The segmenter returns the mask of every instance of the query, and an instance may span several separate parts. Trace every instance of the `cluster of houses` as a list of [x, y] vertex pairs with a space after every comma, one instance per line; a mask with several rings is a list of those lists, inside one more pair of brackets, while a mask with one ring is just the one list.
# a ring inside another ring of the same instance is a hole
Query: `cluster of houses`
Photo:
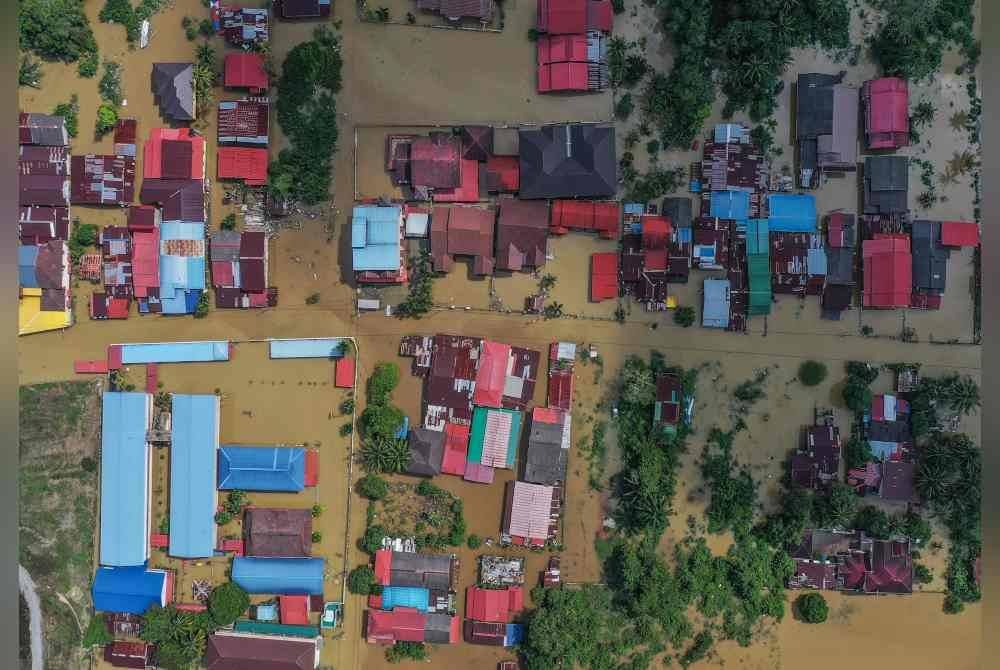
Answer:
[[[222, 559], [229, 568], [230, 579], [250, 594], [254, 603], [249, 614], [208, 638], [205, 662], [207, 668], [271, 668], [270, 662], [286, 663], [282, 667], [310, 670], [318, 666], [322, 641], [321, 630], [339, 626], [341, 603], [323, 601], [325, 559], [312, 555], [313, 513], [309, 506], [297, 508], [248, 505], [242, 510], [240, 535], [219, 537], [220, 492], [238, 491], [255, 493], [255, 500], [265, 500], [268, 493], [295, 494], [318, 484], [318, 451], [299, 446], [220, 444], [220, 396], [173, 394], [156, 398], [155, 366], [164, 362], [229, 360], [228, 342], [195, 342], [127, 345], [112, 345], [110, 368], [142, 364], [147, 366], [146, 392], [107, 392], [103, 394], [102, 424], [99, 563], [91, 590], [96, 611], [102, 612], [115, 639], [105, 650], [105, 658], [116, 667], [148, 667], [156, 651], [140, 639], [143, 616], [150, 607], [172, 605], [181, 611], [205, 611], [215, 572], [197, 568]], [[345, 371], [353, 368], [353, 360], [330, 341], [272, 340], [271, 358], [308, 357], [335, 358]], [[167, 455], [169, 471], [169, 522], [154, 533], [152, 465], [156, 451]], [[182, 580], [174, 570], [153, 566], [166, 563], [153, 549], [184, 565]], [[338, 375], [339, 386], [353, 386], [353, 373], [348, 384]]]
[[613, 13], [611, 0], [537, 0], [537, 89], [538, 93], [601, 91], [609, 86], [608, 60], [608, 38], [613, 26]]

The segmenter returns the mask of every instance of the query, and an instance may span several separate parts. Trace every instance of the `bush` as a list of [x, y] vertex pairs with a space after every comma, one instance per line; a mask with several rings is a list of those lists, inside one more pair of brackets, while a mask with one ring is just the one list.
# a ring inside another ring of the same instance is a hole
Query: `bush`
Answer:
[[208, 315], [209, 309], [209, 299], [207, 291], [202, 291], [194, 313], [194, 318], [204, 318]]
[[95, 614], [91, 619], [82, 640], [81, 645], [85, 648], [89, 648], [95, 646], [103, 646], [109, 644], [115, 640], [106, 627], [103, 614]]
[[685, 328], [693, 325], [695, 321], [695, 311], [693, 307], [689, 306], [681, 306], [676, 309], [673, 316], [674, 323]]
[[426, 660], [428, 656], [427, 649], [424, 643], [412, 642], [398, 642], [386, 649], [385, 655], [387, 660], [391, 663], [399, 663], [407, 660], [418, 661], [422, 661]]
[[56, 106], [53, 112], [54, 116], [62, 116], [65, 120], [68, 136], [72, 138], [77, 137], [78, 131], [78, 117], [79, 109], [78, 96], [73, 93], [69, 103], [62, 103]]
[[349, 573], [347, 585], [349, 591], [354, 594], [363, 595], [370, 595], [373, 589], [377, 584], [376, 578], [373, 569], [367, 565], [357, 567]]
[[323, 507], [319, 504], [314, 504], [311, 509], [311, 514], [314, 519], [320, 517], [323, 511]]
[[933, 572], [923, 564], [914, 564], [914, 580], [919, 584], [930, 584], [933, 580]]
[[319, 292], [314, 292], [307, 296], [305, 300], [305, 304], [309, 305], [313, 305], [317, 304], [320, 300], [321, 296]]
[[225, 525], [232, 521], [233, 516], [229, 511], [223, 510], [216, 513], [215, 517], [215, 523], [221, 526]]
[[623, 121], [627, 120], [631, 115], [634, 109], [634, 104], [633, 99], [630, 93], [626, 93], [619, 98], [615, 105], [614, 110], [615, 117], [620, 120]]
[[40, 89], [43, 74], [40, 63], [31, 58], [30, 54], [24, 54], [19, 62], [18, 83], [19, 86], [25, 86]]
[[116, 107], [120, 106], [123, 99], [123, 95], [121, 89], [121, 67], [118, 63], [111, 61], [104, 61], [104, 73], [99, 83], [99, 91], [102, 99]]
[[481, 546], [482, 542], [478, 535], [470, 534], [467, 539], [467, 545], [470, 550], [475, 550]]
[[248, 504], [247, 493], [241, 490], [233, 490], [228, 493], [224, 507], [225, 511], [234, 516], [241, 514], [244, 508]]
[[629, 54], [626, 58], [622, 81], [623, 85], [628, 88], [631, 88], [638, 84], [649, 70], [648, 64], [644, 57], [640, 54]]
[[79, 0], [22, 0], [18, 6], [19, 44], [21, 49], [30, 51], [47, 60], [57, 60], [66, 63], [75, 62], [86, 55], [97, 51], [97, 45], [84, 10], [83, 2]]
[[192, 25], [188, 25], [185, 29], [185, 36], [188, 41], [194, 41], [197, 37], [197, 29]]
[[213, 27], [211, 21], [207, 19], [203, 19], [199, 24], [198, 31], [203, 37], [208, 38], [212, 37], [214, 33]]
[[235, 213], [230, 213], [224, 217], [219, 227], [223, 230], [234, 230], [236, 227], [236, 217]]
[[97, 118], [95, 128], [96, 133], [100, 136], [105, 135], [113, 130], [118, 120], [118, 114], [116, 108], [106, 103], [99, 106], [97, 113]]
[[825, 622], [828, 616], [828, 606], [823, 596], [819, 593], [812, 592], [801, 595], [795, 600], [795, 605], [798, 612], [802, 619], [806, 622], [815, 624]]
[[311, 536], [311, 539], [313, 543], [320, 543], [322, 540], [322, 533], [319, 531], [314, 531]]
[[434, 275], [432, 262], [429, 253], [423, 251], [419, 256], [410, 260], [410, 279], [409, 292], [407, 298], [396, 306], [396, 316], [400, 318], [419, 318], [433, 307], [433, 283]]
[[811, 387], [816, 386], [823, 382], [826, 378], [828, 373], [827, 368], [823, 363], [812, 360], [806, 360], [800, 366], [798, 372], [798, 380], [805, 386]]
[[374, 474], [370, 473], [359, 480], [357, 486], [357, 490], [360, 495], [370, 500], [382, 500], [389, 494], [389, 486], [386, 480]]
[[353, 434], [353, 427], [354, 429], [353, 423], [346, 423], [339, 428], [339, 433], [341, 437], [346, 437]]
[[225, 582], [214, 588], [208, 598], [208, 611], [216, 625], [223, 627], [233, 623], [250, 607], [250, 597], [245, 590], [233, 582]]
[[99, 55], [97, 51], [93, 51], [84, 55], [78, 65], [78, 75], [85, 78], [92, 78], [96, 76], [99, 65]]
[[616, 14], [620, 14], [624, 13], [625, 9], [625, 5], [624, 0], [612, 0], [611, 5], [612, 3], [613, 12]]
[[400, 374], [398, 366], [395, 363], [383, 362], [377, 364], [368, 382], [368, 394], [370, 403], [382, 404], [388, 401], [390, 395], [399, 383]]
[[355, 400], [352, 398], [348, 398], [342, 402], [339, 406], [339, 410], [342, 415], [349, 415], [353, 413], [355, 409]]
[[365, 533], [360, 542], [361, 549], [367, 553], [374, 554], [377, 550], [382, 548], [382, 540], [387, 534], [386, 529], [379, 525], [371, 525], [366, 528]]

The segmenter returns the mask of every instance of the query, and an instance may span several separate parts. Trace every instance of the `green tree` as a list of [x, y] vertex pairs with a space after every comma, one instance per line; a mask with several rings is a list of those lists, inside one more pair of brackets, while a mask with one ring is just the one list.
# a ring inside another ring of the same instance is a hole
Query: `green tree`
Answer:
[[362, 449], [362, 461], [366, 468], [372, 472], [391, 473], [403, 472], [409, 464], [410, 456], [409, 448], [405, 440], [390, 438], [379, 437], [366, 440]]
[[[576, 667], [604, 668], [614, 667], [615, 655], [612, 648], [618, 627], [615, 622], [610, 592], [602, 586], [587, 585], [579, 589], [539, 589], [531, 593], [537, 607], [528, 620], [527, 632], [522, 649], [526, 670], [571, 670]], [[580, 635], [580, 631], [587, 631], [587, 635]]]
[[858, 503], [858, 496], [853, 488], [841, 482], [835, 482], [825, 496], [815, 498], [815, 516], [818, 524], [823, 527], [829, 527], [848, 528], [854, 520]]
[[400, 375], [398, 366], [394, 363], [388, 362], [381, 362], [376, 365], [368, 382], [368, 395], [370, 403], [383, 403], [387, 402], [392, 392], [399, 383]]
[[81, 645], [85, 648], [96, 646], [103, 646], [109, 644], [115, 640], [112, 634], [108, 631], [103, 614], [95, 614], [91, 619], [84, 634]]
[[857, 434], [853, 434], [844, 445], [844, 458], [847, 469], [862, 468], [869, 462], [873, 460], [873, 454], [868, 441]]
[[104, 73], [99, 83], [99, 91], [102, 99], [109, 103], [116, 108], [120, 106], [123, 100], [121, 74], [121, 67], [118, 63], [111, 61], [104, 61]]
[[386, 659], [393, 664], [405, 661], [425, 661], [428, 657], [427, 649], [424, 643], [420, 642], [396, 642], [395, 644], [387, 648], [385, 652]]
[[827, 376], [827, 368], [823, 363], [812, 360], [807, 360], [802, 363], [798, 370], [798, 380], [805, 386], [816, 386], [823, 382]]
[[858, 511], [853, 524], [855, 529], [863, 531], [871, 537], [879, 539], [889, 539], [891, 533], [891, 529], [888, 515], [880, 509], [871, 505], [866, 505]]
[[378, 585], [374, 571], [369, 565], [363, 565], [355, 568], [349, 573], [347, 585], [350, 592], [355, 594], [364, 595], [372, 594]]
[[923, 564], [914, 564], [914, 581], [919, 584], [930, 584], [933, 580], [933, 572]]
[[202, 291], [199, 298], [194, 314], [194, 318], [204, 318], [208, 315], [209, 309], [209, 297], [207, 291]]
[[675, 311], [673, 317], [674, 323], [678, 325], [686, 328], [693, 325], [696, 317], [694, 308], [690, 306], [680, 306]]
[[353, 413], [355, 409], [355, 402], [354, 398], [348, 398], [341, 402], [339, 406], [339, 410], [342, 415], [349, 415]]
[[467, 545], [470, 550], [476, 550], [481, 546], [482, 542], [481, 538], [475, 534], [470, 534], [467, 539]]
[[360, 420], [364, 436], [373, 440], [394, 440], [397, 432], [404, 422], [405, 416], [400, 409], [390, 404], [369, 404], [361, 414]]
[[981, 402], [979, 388], [975, 381], [969, 377], [960, 377], [956, 376], [948, 380], [943, 392], [945, 400], [953, 410], [967, 415], [979, 407]]
[[359, 494], [370, 500], [383, 500], [389, 493], [389, 485], [386, 480], [372, 473], [368, 473], [358, 481], [357, 488]]
[[56, 60], [68, 63], [76, 61], [86, 54], [96, 52], [97, 45], [84, 10], [83, 0], [22, 0], [18, 6], [18, 19], [21, 50], [29, 50], [45, 60]]
[[97, 111], [97, 117], [95, 130], [98, 135], [102, 136], [113, 130], [118, 120], [118, 114], [116, 108], [106, 103], [105, 103], [100, 105]]
[[388, 535], [386, 529], [379, 525], [369, 525], [366, 529], [364, 535], [359, 544], [362, 550], [370, 554], [374, 554], [377, 550], [382, 548], [382, 539]]
[[234, 582], [229, 581], [216, 586], [210, 593], [208, 601], [208, 612], [216, 625], [222, 627], [230, 625], [246, 612], [250, 605], [250, 598], [247, 592]]
[[223, 219], [220, 224], [221, 230], [235, 230], [237, 221], [235, 213], [228, 213]]
[[61, 103], [55, 107], [52, 115], [64, 117], [66, 126], [67, 132], [70, 138], [75, 138], [78, 133], [78, 124], [79, 104], [78, 97], [75, 93], [71, 95], [69, 103]]
[[19, 62], [18, 86], [25, 86], [40, 89], [43, 74], [40, 63], [32, 58], [31, 55], [26, 53], [22, 57]]
[[825, 622], [828, 616], [828, 606], [822, 594], [815, 592], [810, 592], [799, 596], [795, 601], [795, 606], [799, 614], [803, 621], [814, 624]]

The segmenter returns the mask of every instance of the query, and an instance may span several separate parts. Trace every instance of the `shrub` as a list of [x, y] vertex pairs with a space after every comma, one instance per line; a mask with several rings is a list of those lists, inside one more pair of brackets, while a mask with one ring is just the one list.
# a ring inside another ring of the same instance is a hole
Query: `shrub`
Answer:
[[314, 504], [311, 509], [311, 514], [314, 519], [320, 517], [323, 511], [323, 507], [319, 504]]
[[357, 486], [357, 490], [360, 495], [371, 500], [382, 500], [388, 495], [389, 491], [388, 481], [374, 474], [370, 473], [359, 480]]
[[305, 303], [308, 305], [312, 305], [317, 304], [320, 300], [321, 295], [317, 291], [308, 295], [305, 299]]
[[204, 37], [209, 38], [213, 36], [214, 32], [213, 27], [211, 21], [207, 19], [203, 19], [200, 23], [198, 28], [198, 32]]
[[250, 606], [250, 598], [247, 592], [238, 585], [230, 581], [221, 584], [213, 589], [209, 596], [208, 603], [208, 611], [214, 623], [220, 626], [227, 626], [235, 622]]
[[377, 584], [376, 578], [373, 569], [367, 565], [356, 567], [356, 568], [349, 573], [347, 585], [349, 591], [354, 594], [363, 595], [369, 595]]
[[385, 403], [399, 382], [400, 375], [398, 366], [394, 363], [383, 362], [377, 364], [368, 382], [368, 387], [369, 401], [373, 403]]
[[342, 402], [339, 406], [339, 411], [344, 415], [348, 415], [353, 413], [355, 409], [355, 400], [352, 398], [348, 398]]
[[806, 360], [800, 366], [798, 372], [798, 379], [803, 385], [808, 387], [817, 386], [825, 380], [828, 372], [825, 364], [812, 360]]
[[229, 512], [225, 510], [223, 510], [216, 513], [215, 518], [215, 522], [219, 525], [225, 525], [229, 523], [233, 519], [233, 515]]
[[694, 324], [695, 320], [695, 311], [693, 307], [689, 306], [682, 306], [677, 308], [673, 317], [675, 324], [686, 328]]
[[467, 539], [467, 545], [469, 549], [474, 550], [481, 546], [482, 542], [478, 535], [470, 534]]
[[624, 0], [612, 0], [611, 5], [612, 3], [613, 12], [616, 14], [620, 14], [624, 13], [625, 9], [625, 4]]
[[828, 616], [828, 606], [823, 596], [819, 593], [812, 592], [801, 595], [795, 600], [795, 605], [801, 617], [805, 622], [814, 624], [825, 622]]
[[933, 572], [923, 564], [914, 564], [914, 580], [919, 584], [927, 584], [933, 581]]
[[118, 63], [111, 61], [104, 61], [104, 73], [99, 83], [99, 91], [102, 99], [117, 107], [121, 105], [123, 99], [123, 95], [121, 89], [121, 67]]
[[194, 318], [204, 318], [208, 315], [209, 309], [209, 299], [207, 291], [202, 291], [198, 301], [194, 315]]
[[184, 16], [181, 21], [182, 27], [186, 29], [192, 26], [194, 21], [190, 16]]
[[385, 655], [387, 660], [391, 663], [399, 663], [407, 660], [418, 661], [423, 661], [427, 659], [428, 655], [426, 647], [424, 643], [416, 642], [398, 642], [386, 649]]
[[96, 76], [99, 65], [99, 55], [97, 51], [86, 53], [78, 63], [78, 75], [85, 78], [92, 78]]
[[339, 428], [339, 433], [341, 437], [345, 437], [351, 435], [353, 432], [353, 423], [346, 423]]
[[236, 217], [235, 213], [230, 213], [224, 217], [219, 227], [223, 230], [234, 230], [236, 227]]
[[96, 646], [103, 646], [109, 644], [115, 640], [106, 627], [103, 614], [95, 614], [91, 619], [82, 640], [81, 645], [85, 648]]
[[371, 525], [366, 528], [365, 533], [360, 542], [361, 549], [368, 553], [373, 554], [378, 550], [382, 548], [382, 540], [387, 534], [386, 529], [379, 525]]
[[318, 543], [322, 541], [322, 533], [319, 531], [314, 531], [311, 536], [311, 539], [313, 543]]
[[105, 103], [100, 105], [97, 111], [97, 118], [95, 128], [96, 133], [100, 136], [102, 136], [113, 130], [118, 120], [117, 110], [111, 105]]
[[91, 473], [95, 472], [97, 468], [97, 463], [95, 459], [88, 457], [83, 457], [80, 464], [82, 470], [86, 472]]
[[33, 59], [29, 54], [24, 54], [19, 63], [18, 85], [40, 89], [43, 74], [41, 68], [41, 64]]
[[627, 120], [631, 115], [634, 109], [634, 102], [630, 93], [626, 93], [619, 98], [615, 105], [614, 112], [616, 118], [622, 121]]
[[78, 133], [78, 117], [79, 109], [78, 96], [74, 93], [71, 97], [70, 102], [57, 105], [53, 112], [54, 115], [64, 117], [68, 135], [72, 138], [76, 137]]
[[532, 42], [536, 42], [543, 33], [536, 28], [532, 26], [527, 32], [527, 36], [528, 40]]
[[188, 25], [185, 29], [185, 36], [188, 41], [194, 41], [197, 37], [197, 29], [192, 25]]

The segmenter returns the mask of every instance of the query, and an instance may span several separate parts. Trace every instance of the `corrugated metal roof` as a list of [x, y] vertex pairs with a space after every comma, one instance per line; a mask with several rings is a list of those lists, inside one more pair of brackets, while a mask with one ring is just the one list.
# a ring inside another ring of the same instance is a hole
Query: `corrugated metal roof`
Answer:
[[269, 338], [269, 356], [273, 359], [296, 358], [322, 358], [331, 359], [343, 356], [343, 346], [346, 341], [342, 338], [323, 338], [279, 339]]
[[191, 342], [144, 343], [121, 345], [122, 363], [129, 364], [164, 363], [222, 361], [229, 361], [229, 341], [199, 341]]
[[352, 248], [353, 270], [358, 271], [383, 271], [399, 269], [401, 264], [401, 240], [402, 208], [397, 205], [387, 207], [369, 206], [354, 207], [352, 222]]
[[220, 423], [220, 398], [216, 395], [192, 395], [172, 394], [171, 446], [170, 451], [170, 537], [169, 555], [177, 557], [188, 558], [212, 557], [215, 548], [217, 526], [214, 519], [217, 501], [216, 476]]
[[729, 320], [729, 292], [730, 284], [728, 280], [706, 279], [704, 283], [704, 300], [702, 320], [702, 326], [724, 328], [728, 326]]
[[166, 606], [167, 574], [164, 570], [149, 570], [143, 565], [126, 567], [110, 567], [102, 566], [97, 569], [92, 587], [92, 594], [94, 606], [97, 611], [143, 615], [153, 605]]
[[104, 392], [102, 402], [100, 564], [110, 566], [132, 566], [144, 564], [149, 554], [149, 530], [146, 517], [150, 496], [149, 486], [150, 448], [146, 440], [146, 434], [151, 425], [152, 411], [152, 397], [149, 393], [127, 392]]
[[509, 518], [509, 526], [505, 529], [508, 535], [543, 541], [548, 539], [551, 522], [552, 504], [554, 489], [550, 486], [540, 485], [519, 481], [512, 482], [513, 488]]
[[768, 195], [769, 223], [770, 232], [811, 233], [816, 232], [817, 219], [815, 197], [810, 194], [794, 194], [781, 193]]
[[713, 191], [710, 196], [710, 217], [739, 221], [748, 219], [750, 207], [750, 194], [745, 191], [737, 191], [724, 190], [720, 191]]
[[320, 558], [235, 557], [232, 566], [232, 580], [249, 593], [254, 594], [289, 594], [322, 595], [325, 560]]
[[275, 491], [298, 492], [304, 488], [305, 461], [305, 450], [299, 447], [282, 447], [235, 445], [223, 445], [219, 451], [218, 489], [222, 490]]

